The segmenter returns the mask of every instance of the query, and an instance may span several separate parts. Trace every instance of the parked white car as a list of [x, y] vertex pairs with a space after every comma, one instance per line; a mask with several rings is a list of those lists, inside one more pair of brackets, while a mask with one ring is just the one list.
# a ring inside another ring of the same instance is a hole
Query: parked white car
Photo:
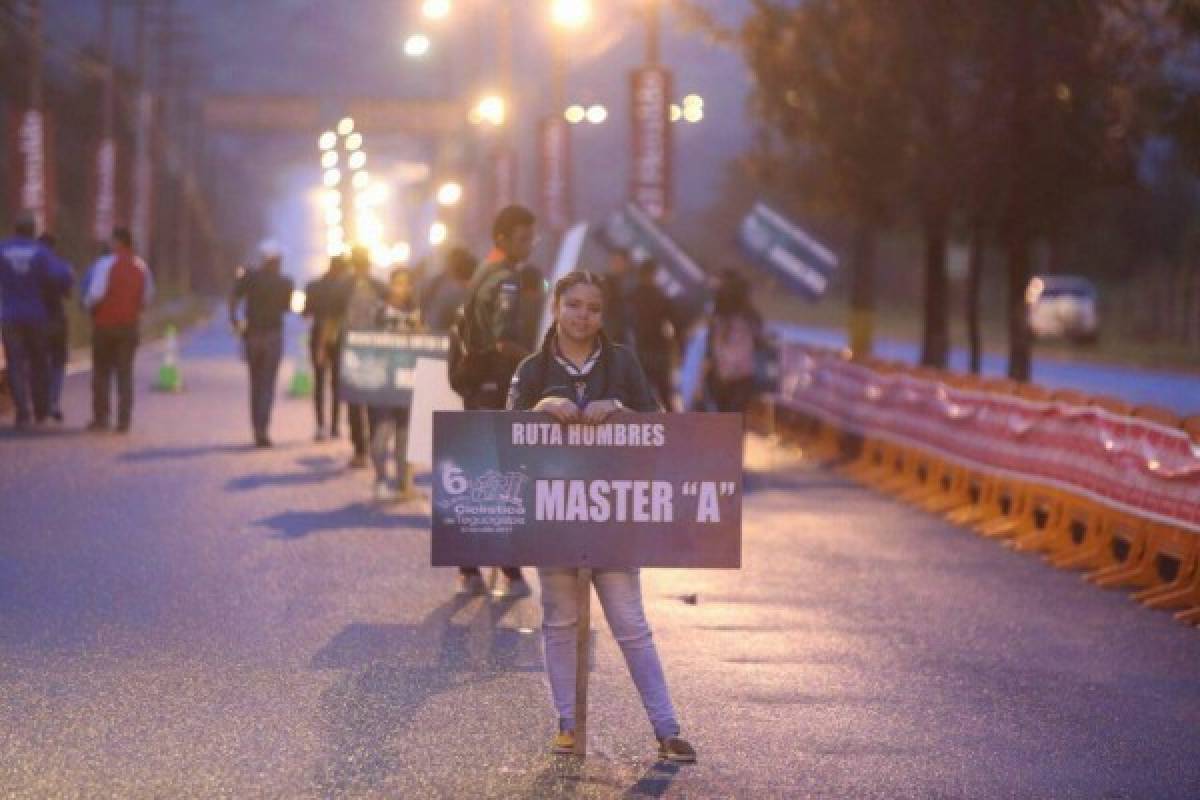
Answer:
[[1069, 275], [1039, 275], [1031, 279], [1026, 291], [1026, 299], [1029, 327], [1036, 338], [1066, 338], [1074, 341], [1087, 342], [1095, 341], [1099, 332], [1099, 322], [1097, 310], [1097, 289], [1091, 281], [1081, 276]]

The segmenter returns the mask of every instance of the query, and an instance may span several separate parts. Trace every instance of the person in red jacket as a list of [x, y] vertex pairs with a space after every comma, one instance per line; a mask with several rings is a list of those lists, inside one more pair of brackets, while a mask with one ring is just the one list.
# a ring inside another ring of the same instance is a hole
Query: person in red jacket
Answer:
[[117, 228], [112, 234], [112, 253], [103, 257], [94, 265], [84, 301], [92, 316], [93, 324], [92, 347], [93, 373], [93, 418], [88, 427], [88, 431], [103, 431], [109, 429], [111, 384], [115, 375], [118, 401], [116, 431], [123, 433], [130, 429], [133, 403], [133, 363], [139, 341], [139, 325], [141, 314], [153, 298], [154, 280], [144, 261], [134, 253], [131, 233], [126, 228]]

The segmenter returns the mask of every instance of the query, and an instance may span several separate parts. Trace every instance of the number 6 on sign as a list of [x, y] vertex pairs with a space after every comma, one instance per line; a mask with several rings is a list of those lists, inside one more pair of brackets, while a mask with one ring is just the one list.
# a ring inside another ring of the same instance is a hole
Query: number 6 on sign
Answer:
[[441, 475], [441, 483], [445, 492], [450, 495], [459, 495], [465, 493], [469, 487], [469, 482], [461, 469], [452, 462], [443, 462], [440, 469]]

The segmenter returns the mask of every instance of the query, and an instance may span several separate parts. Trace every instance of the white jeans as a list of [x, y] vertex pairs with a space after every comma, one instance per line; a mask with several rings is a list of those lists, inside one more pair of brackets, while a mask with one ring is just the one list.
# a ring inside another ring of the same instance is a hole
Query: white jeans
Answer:
[[[669, 694], [662, 668], [643, 609], [638, 570], [598, 570], [593, 571], [592, 581], [612, 632], [624, 655], [629, 670], [657, 738], [679, 734], [679, 725]], [[546, 669], [555, 708], [560, 721], [560, 729], [573, 730], [576, 668], [576, 635], [578, 620], [576, 590], [577, 569], [539, 568], [538, 572], [542, 586], [543, 630]]]

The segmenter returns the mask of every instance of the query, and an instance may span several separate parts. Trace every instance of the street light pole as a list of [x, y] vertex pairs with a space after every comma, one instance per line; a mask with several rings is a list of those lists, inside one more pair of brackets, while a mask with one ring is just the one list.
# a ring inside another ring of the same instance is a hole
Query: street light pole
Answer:
[[645, 61], [647, 66], [658, 66], [660, 59], [661, 13], [660, 0], [645, 0], [646, 6], [646, 26]]

